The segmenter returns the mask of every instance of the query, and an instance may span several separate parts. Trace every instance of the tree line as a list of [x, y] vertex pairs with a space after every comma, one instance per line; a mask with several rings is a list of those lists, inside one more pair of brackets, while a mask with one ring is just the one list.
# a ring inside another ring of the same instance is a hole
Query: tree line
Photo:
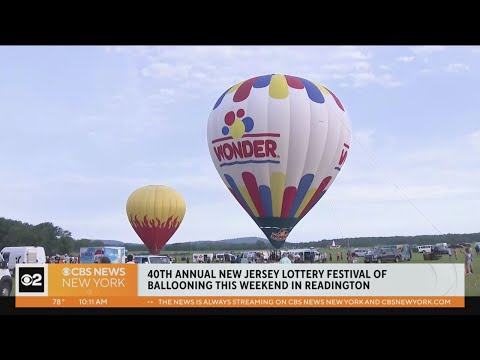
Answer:
[[[99, 247], [105, 245], [101, 240], [79, 239], [73, 239], [71, 232], [49, 222], [34, 225], [19, 221], [0, 217], [0, 249], [9, 246], [44, 246], [47, 255], [62, 254], [78, 254], [81, 247]], [[381, 245], [408, 244], [413, 245], [425, 245], [445, 242], [449, 244], [471, 243], [480, 242], [480, 233], [467, 234], [426, 235], [410, 236], [372, 237], [335, 239], [335, 244], [345, 248], [349, 244], [351, 248], [360, 247], [371, 247]], [[164, 251], [227, 251], [272, 249], [271, 245], [266, 241], [250, 238], [245, 243], [221, 241], [205, 241], [171, 244], [165, 246]], [[327, 248], [331, 246], [333, 240], [322, 240], [309, 242], [295, 243], [286, 243], [284, 248], [306, 248], [310, 247], [321, 248]], [[149, 252], [144, 244], [126, 244], [122, 245], [129, 251], [142, 252]]]

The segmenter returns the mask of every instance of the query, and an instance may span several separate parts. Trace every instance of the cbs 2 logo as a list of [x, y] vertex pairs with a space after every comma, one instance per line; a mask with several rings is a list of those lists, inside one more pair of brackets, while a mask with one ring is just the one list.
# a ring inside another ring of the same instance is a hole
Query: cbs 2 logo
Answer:
[[32, 275], [28, 274], [24, 274], [21, 278], [21, 283], [25, 286], [42, 286], [42, 275], [38, 273]]

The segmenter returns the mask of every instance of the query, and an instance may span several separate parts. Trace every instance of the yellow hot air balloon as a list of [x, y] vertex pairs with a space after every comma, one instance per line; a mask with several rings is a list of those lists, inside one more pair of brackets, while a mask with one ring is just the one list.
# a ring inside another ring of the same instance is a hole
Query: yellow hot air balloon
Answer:
[[137, 189], [129, 196], [126, 206], [127, 215], [132, 227], [153, 255], [158, 255], [162, 249], [179, 227], [184, 217], [186, 209], [186, 204], [181, 194], [169, 187], [162, 185], [149, 185]]

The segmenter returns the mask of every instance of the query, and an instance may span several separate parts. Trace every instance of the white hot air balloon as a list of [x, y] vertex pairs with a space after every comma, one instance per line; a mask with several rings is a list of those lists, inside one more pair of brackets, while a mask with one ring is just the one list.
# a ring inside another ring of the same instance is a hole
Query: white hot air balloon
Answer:
[[237, 84], [225, 91], [217, 101], [209, 116], [207, 136], [211, 156], [216, 168], [229, 190], [264, 233], [275, 248], [280, 248], [296, 224], [305, 216], [327, 191], [344, 165], [350, 147], [351, 135], [351, 126], [343, 105], [331, 91], [321, 85], [299, 77], [275, 74], [255, 77]]

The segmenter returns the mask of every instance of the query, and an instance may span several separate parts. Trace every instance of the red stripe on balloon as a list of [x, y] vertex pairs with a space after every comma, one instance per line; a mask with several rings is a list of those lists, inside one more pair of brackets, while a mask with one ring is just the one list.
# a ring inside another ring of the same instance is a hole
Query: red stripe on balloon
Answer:
[[301, 213], [299, 217], [301, 218], [302, 217], [307, 214], [316, 203], [322, 195], [323, 192], [333, 177], [329, 176], [323, 180], [310, 200], [307, 205]]
[[251, 210], [245, 206], [244, 205], [244, 204], [234, 191], [230, 188], [228, 188], [231, 193], [237, 201], [243, 208], [248, 214], [253, 215], [251, 212]]
[[284, 192], [281, 215], [282, 218], [287, 218], [293, 205], [297, 190], [295, 187], [287, 187], [284, 191]]
[[285, 75], [286, 80], [289, 87], [297, 89], [303, 89], [304, 87], [304, 85], [299, 78], [288, 75]]
[[326, 88], [330, 93], [334, 99], [338, 107], [343, 111], [345, 111], [345, 110], [341, 102], [340, 101], [332, 91]]
[[248, 172], [243, 172], [242, 175], [243, 180], [245, 184], [247, 190], [258, 212], [260, 217], [263, 217], [265, 214], [259, 191], [257, 182], [255, 177], [252, 173]]
[[239, 87], [236, 91], [234, 95], [233, 100], [235, 102], [240, 102], [245, 100], [249, 95], [254, 83], [257, 79], [257, 77], [247, 80], [241, 85]]

